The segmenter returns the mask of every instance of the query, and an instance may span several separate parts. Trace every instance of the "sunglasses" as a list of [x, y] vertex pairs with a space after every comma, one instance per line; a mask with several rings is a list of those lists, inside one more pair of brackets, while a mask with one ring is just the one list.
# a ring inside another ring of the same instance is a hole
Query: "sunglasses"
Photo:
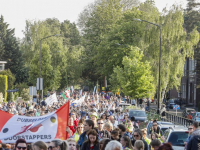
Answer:
[[105, 124], [103, 123], [97, 123], [100, 124]]
[[192, 128], [188, 128], [188, 130], [194, 129]]
[[153, 126], [157, 126], [155, 123]]
[[134, 135], [134, 137], [139, 137], [139, 135]]
[[77, 146], [75, 144], [71, 144], [70, 142], [69, 146]]
[[79, 128], [84, 128], [82, 127], [76, 127]]
[[18, 149], [21, 149], [26, 150], [27, 148], [28, 147], [23, 147], [17, 146]]
[[48, 150], [51, 149], [56, 148], [52, 146], [50, 146], [49, 145]]

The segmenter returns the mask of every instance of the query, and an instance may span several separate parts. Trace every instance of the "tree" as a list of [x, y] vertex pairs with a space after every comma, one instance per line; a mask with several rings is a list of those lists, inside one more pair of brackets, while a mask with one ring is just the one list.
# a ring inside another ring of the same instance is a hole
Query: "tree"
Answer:
[[19, 96], [21, 96], [22, 90], [25, 89], [29, 88], [29, 85], [28, 87], [27, 83], [24, 82], [20, 83], [15, 84], [15, 86], [14, 87], [20, 91], [14, 93], [18, 93]]
[[[129, 51], [126, 45], [136, 46], [143, 50], [144, 56], [143, 60], [147, 60], [150, 62], [152, 74], [154, 78], [153, 82], [155, 87], [158, 85], [158, 77], [159, 43], [159, 39], [160, 33], [159, 28], [150, 24], [143, 22], [134, 21], [134, 18], [137, 18], [159, 24], [161, 25], [162, 30], [161, 39], [162, 37], [161, 58], [161, 84], [162, 98], [165, 94], [165, 92], [174, 87], [179, 88], [184, 66], [185, 58], [189, 56], [193, 56], [193, 48], [197, 43], [199, 39], [199, 33], [194, 29], [188, 36], [183, 27], [184, 20], [183, 19], [182, 9], [178, 6], [174, 5], [168, 10], [164, 10], [162, 16], [158, 10], [150, 0], [150, 2], [146, 1], [148, 2], [143, 3], [137, 8], [124, 12], [122, 17], [117, 22], [113, 27], [111, 31], [104, 35], [101, 42], [97, 48], [96, 63], [97, 69], [105, 75], [112, 74], [113, 69], [117, 66], [122, 67], [122, 63], [123, 57], [128, 55]], [[105, 63], [107, 64], [103, 67], [100, 67]]]
[[[122, 11], [123, 5], [122, 5], [120, 0], [99, 0], [92, 4], [87, 7], [80, 15], [78, 24], [81, 29], [83, 35], [83, 39], [82, 43], [85, 48], [84, 52], [82, 54], [82, 60], [84, 64], [83, 76], [85, 79], [89, 79], [93, 82], [96, 82], [98, 78], [99, 79], [103, 78], [103, 77], [100, 71], [99, 73], [99, 67], [98, 69], [95, 62], [100, 58], [96, 58], [98, 45], [100, 44], [104, 36], [104, 34], [109, 32], [113, 28], [112, 27], [122, 15]], [[103, 65], [100, 67], [104, 67]]]
[[[53, 68], [51, 64], [51, 58], [49, 46], [46, 44], [42, 44], [41, 53], [41, 78], [43, 78], [43, 85], [44, 91], [51, 90], [54, 88], [57, 89], [59, 87], [60, 83], [60, 73], [57, 67], [56, 69], [55, 67], [55, 71]], [[36, 85], [36, 81], [38, 77], [39, 79], [39, 51], [33, 58], [31, 62], [29, 74], [29, 81], [34, 85]]]
[[22, 69], [25, 74], [26, 74], [25, 71], [27, 70], [23, 69], [24, 67], [24, 63], [21, 52], [19, 48], [19, 43], [14, 34], [14, 29], [12, 29], [8, 28], [9, 25], [5, 22], [3, 16], [1, 16], [0, 19], [0, 28], [1, 32], [0, 37], [0, 60], [8, 61], [7, 62], [7, 64], [5, 66], [6, 69], [10, 69], [11, 72], [15, 75], [16, 81], [16, 82], [25, 81], [26, 79], [26, 77], [22, 74], [20, 74]]
[[[40, 47], [40, 39], [41, 39], [50, 35], [60, 34], [62, 35], [57, 37], [53, 36], [44, 40], [42, 40], [42, 44], [45, 44], [49, 46], [49, 52], [51, 56], [51, 61], [49, 62], [53, 69], [52, 75], [54, 76], [54, 80], [47, 82], [53, 84], [51, 88], [55, 89], [55, 90], [64, 88], [69, 83], [68, 79], [73, 80], [73, 83], [78, 82], [78, 78], [80, 78], [80, 74], [81, 69], [77, 67], [80, 62], [80, 55], [83, 48], [80, 45], [80, 41], [81, 37], [77, 28], [75, 24], [71, 23], [67, 20], [63, 22], [59, 22], [59, 20], [55, 18], [49, 18], [43, 21], [36, 21], [32, 22], [28, 21], [26, 23], [26, 27], [24, 32], [25, 36], [21, 44], [21, 48], [23, 53], [23, 56], [27, 58], [26, 61], [26, 66], [30, 69], [28, 70], [33, 70], [33, 65], [30, 64], [31, 60], [33, 59], [35, 55], [39, 53]], [[36, 66], [39, 64], [35, 64]], [[36, 61], [33, 62], [37, 63]]]
[[114, 82], [118, 82], [124, 94], [127, 95], [131, 96], [133, 98], [142, 98], [149, 97], [155, 89], [154, 90], [153, 77], [151, 74], [151, 69], [150, 65], [148, 61], [143, 62], [142, 60], [144, 56], [142, 51], [139, 48], [135, 47], [130, 47], [130, 51], [129, 56], [124, 56], [122, 62], [122, 67], [116, 66], [118, 67], [115, 67], [113, 71], [114, 71], [111, 77], [118, 79]]

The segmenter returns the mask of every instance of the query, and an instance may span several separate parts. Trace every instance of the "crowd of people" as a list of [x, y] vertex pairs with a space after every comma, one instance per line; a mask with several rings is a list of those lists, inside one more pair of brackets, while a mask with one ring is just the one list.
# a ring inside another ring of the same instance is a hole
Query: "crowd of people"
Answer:
[[[65, 140], [56, 139], [47, 143], [42, 141], [38, 141], [34, 143], [28, 143], [23, 139], [18, 139], [15, 143], [5, 144], [0, 144], [0, 149], [19, 150], [63, 150], [122, 150], [126, 149], [127, 150], [131, 149], [138, 150], [148, 150], [152, 149], [157, 150], [172, 150], [172, 145], [169, 143], [165, 143], [161, 132], [155, 119], [153, 122], [153, 126], [151, 130], [149, 135], [147, 135], [147, 128], [140, 129], [140, 125], [136, 122], [134, 117], [129, 118], [129, 109], [118, 106], [124, 99], [120, 97], [115, 96], [111, 96], [107, 94], [88, 94], [84, 93], [81, 95], [74, 93], [70, 101], [71, 103], [68, 124], [66, 128], [67, 139]], [[24, 115], [32, 117], [37, 116], [42, 116], [56, 110], [63, 105], [67, 101], [62, 98], [58, 95], [58, 102], [53, 104], [52, 106], [47, 106], [44, 100], [40, 105], [33, 103], [30, 104], [25, 102], [19, 103], [3, 103], [0, 108], [1, 110], [17, 115]], [[79, 98], [85, 94], [84, 102], [80, 103], [72, 103]]]

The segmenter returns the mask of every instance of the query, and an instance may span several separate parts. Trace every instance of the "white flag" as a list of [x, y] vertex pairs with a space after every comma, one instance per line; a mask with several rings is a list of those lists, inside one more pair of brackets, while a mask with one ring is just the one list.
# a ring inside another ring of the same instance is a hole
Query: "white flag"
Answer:
[[58, 102], [57, 97], [55, 92], [54, 94], [53, 94], [46, 99], [45, 102], [48, 104], [46, 105], [51, 105], [49, 106], [53, 105], [54, 102]]

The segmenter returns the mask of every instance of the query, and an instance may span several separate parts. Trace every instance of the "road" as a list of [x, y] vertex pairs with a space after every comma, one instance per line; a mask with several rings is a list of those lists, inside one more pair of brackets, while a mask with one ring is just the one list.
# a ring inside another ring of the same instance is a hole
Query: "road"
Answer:
[[[182, 113], [185, 107], [183, 107], [179, 110], [177, 110], [177, 116], [182, 116]], [[168, 110], [170, 111], [166, 111], [174, 115], [176, 115], [176, 110], [170, 109]], [[157, 109], [157, 105], [152, 103], [150, 105], [150, 110], [152, 108]]]

